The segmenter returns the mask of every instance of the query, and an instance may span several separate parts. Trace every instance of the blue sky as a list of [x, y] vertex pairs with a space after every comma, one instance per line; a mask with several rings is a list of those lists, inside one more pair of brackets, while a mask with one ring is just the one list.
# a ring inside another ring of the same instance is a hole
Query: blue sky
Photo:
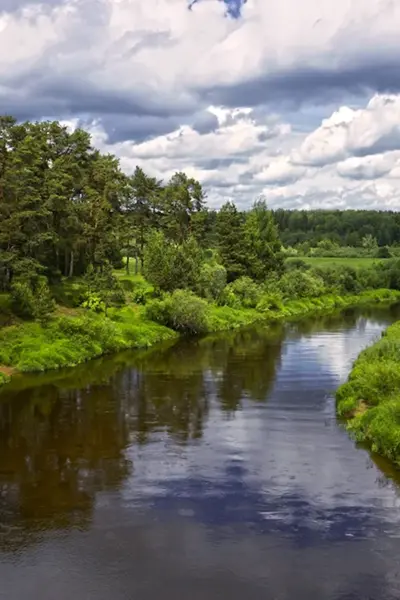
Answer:
[[348, 0], [288, 0], [197, 0], [188, 11], [188, 0], [30, 0], [0, 0], [0, 113], [12, 113], [19, 119], [60, 119], [70, 127], [83, 126], [92, 133], [95, 145], [120, 157], [122, 167], [129, 172], [138, 164], [155, 176], [166, 179], [177, 169], [198, 178], [206, 188], [211, 205], [219, 206], [229, 198], [246, 208], [262, 193], [272, 207], [342, 207], [400, 208], [400, 64], [400, 3], [393, 0], [363, 0], [362, 5]]

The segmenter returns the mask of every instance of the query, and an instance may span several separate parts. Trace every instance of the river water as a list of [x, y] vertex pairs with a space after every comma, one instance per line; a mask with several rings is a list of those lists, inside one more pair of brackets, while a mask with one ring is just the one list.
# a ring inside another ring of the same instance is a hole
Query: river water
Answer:
[[347, 376], [353, 360], [391, 322], [400, 316], [399, 310], [392, 308], [342, 314], [269, 329], [255, 328], [177, 344], [150, 351], [126, 353], [67, 371], [19, 379], [0, 393], [0, 598], [6, 600], [225, 600], [398, 600], [400, 596], [400, 498], [396, 475], [387, 464], [354, 445], [336, 419], [332, 392]]

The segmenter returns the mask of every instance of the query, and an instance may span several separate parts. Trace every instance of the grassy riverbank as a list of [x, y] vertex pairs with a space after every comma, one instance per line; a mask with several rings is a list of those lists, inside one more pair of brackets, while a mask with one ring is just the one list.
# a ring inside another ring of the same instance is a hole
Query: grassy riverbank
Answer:
[[359, 356], [354, 365], [347, 382], [339, 388], [336, 395], [338, 414], [346, 419], [346, 427], [357, 442], [368, 444], [373, 451], [393, 461], [396, 465], [400, 467], [400, 321], [389, 327], [375, 344], [363, 351]]
[[[74, 366], [100, 356], [113, 353], [130, 348], [143, 348], [178, 337], [179, 324], [173, 329], [149, 319], [145, 308], [135, 305], [129, 305], [122, 308], [111, 308], [106, 315], [80, 310], [73, 310], [52, 317], [45, 326], [35, 322], [23, 322], [0, 329], [0, 385], [8, 382], [11, 376], [19, 372], [35, 372]], [[236, 309], [226, 306], [220, 307], [195, 297], [196, 302], [201, 301], [201, 308], [204, 312], [204, 321], [200, 333], [208, 333], [238, 328], [260, 322], [266, 323], [279, 320], [297, 318], [314, 314], [328, 312], [352, 306], [400, 301], [400, 292], [389, 290], [372, 290], [356, 296], [350, 295], [346, 296], [328, 295], [313, 299], [306, 299], [286, 302], [277, 307], [263, 310], [249, 309]], [[180, 322], [189, 315], [179, 314]]]

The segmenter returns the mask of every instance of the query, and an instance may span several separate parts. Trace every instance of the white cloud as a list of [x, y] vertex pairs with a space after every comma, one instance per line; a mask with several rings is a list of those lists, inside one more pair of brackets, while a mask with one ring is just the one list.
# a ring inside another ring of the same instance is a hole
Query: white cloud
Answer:
[[264, 169], [255, 175], [256, 179], [268, 185], [281, 185], [291, 183], [296, 181], [304, 175], [306, 171], [304, 168], [294, 166], [289, 160], [288, 158], [282, 157], [273, 161]]
[[363, 180], [361, 179], [370, 180], [380, 178], [390, 173], [394, 168], [400, 156], [400, 152], [391, 152], [388, 153], [362, 157], [351, 157], [342, 162], [337, 165], [337, 171], [341, 177]]
[[[319, 206], [376, 205], [400, 208], [396, 186], [400, 173], [397, 153], [400, 149], [400, 68], [397, 63], [400, 49], [400, 3], [386, 0], [363, 0], [362, 7], [351, 0], [337, 0], [332, 11], [332, 0], [289, 0], [279, 3], [268, 0], [250, 0], [243, 6], [241, 19], [225, 18], [225, 4], [216, 0], [199, 0], [189, 12], [186, 0], [44, 0], [40, 4], [32, 0], [7, 1], [0, 17], [0, 112], [14, 113], [19, 118], [58, 118], [86, 126], [94, 135], [95, 144], [118, 155], [124, 168], [130, 171], [138, 164], [153, 174], [167, 179], [175, 170], [184, 170], [200, 179], [207, 187], [211, 203], [217, 205], [229, 198], [247, 207], [262, 190], [273, 202], [296, 206]], [[320, 113], [326, 115], [318, 127], [314, 121]]]

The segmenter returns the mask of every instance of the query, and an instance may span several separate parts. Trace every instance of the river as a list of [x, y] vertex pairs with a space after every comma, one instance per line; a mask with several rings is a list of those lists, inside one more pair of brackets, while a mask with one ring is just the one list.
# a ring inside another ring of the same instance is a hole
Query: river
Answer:
[[333, 391], [347, 376], [352, 363], [362, 348], [371, 343], [389, 323], [400, 317], [399, 308], [356, 311], [267, 329], [258, 327], [99, 360], [72, 370], [20, 378], [0, 393], [0, 598], [6, 600], [217, 600], [398, 600], [400, 596], [400, 501], [397, 477], [389, 465], [355, 446], [336, 419]]

